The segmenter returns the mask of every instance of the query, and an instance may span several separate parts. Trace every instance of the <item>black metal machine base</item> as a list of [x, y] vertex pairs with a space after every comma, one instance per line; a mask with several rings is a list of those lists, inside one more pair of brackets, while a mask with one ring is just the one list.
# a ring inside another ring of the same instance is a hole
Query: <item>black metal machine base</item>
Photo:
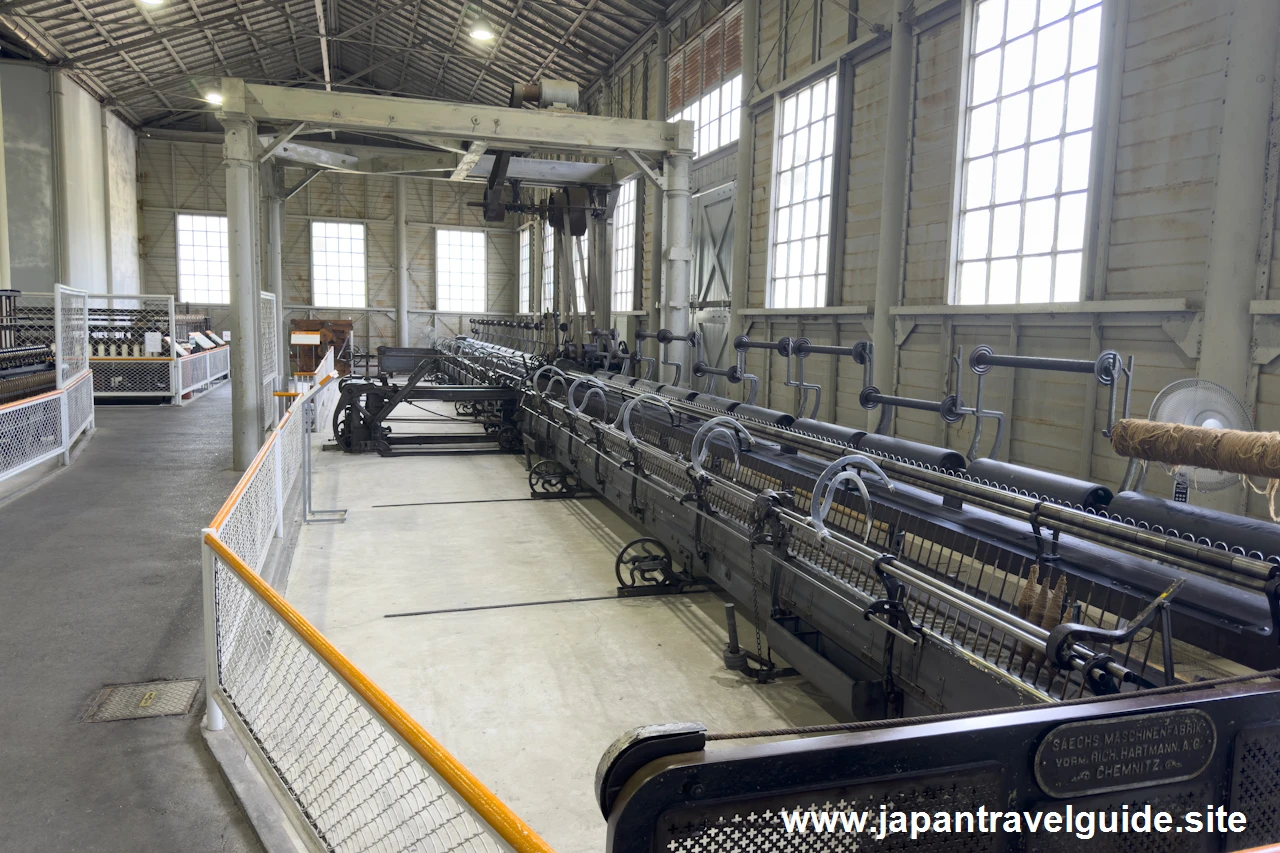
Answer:
[[[389, 374], [381, 374], [373, 380], [350, 377], [342, 381], [339, 402], [334, 412], [333, 433], [338, 446], [348, 453], [375, 452], [386, 457], [393, 456], [399, 448], [438, 448], [448, 446], [474, 447], [480, 445], [505, 452], [517, 452], [522, 446], [521, 434], [515, 422], [518, 394], [516, 389], [495, 385], [424, 384], [428, 377], [447, 382], [447, 376], [439, 369], [443, 355], [422, 356], [415, 368], [402, 385], [393, 383]], [[484, 429], [484, 433], [392, 435], [391, 414], [403, 403], [415, 401], [453, 402], [459, 412], [476, 419]]]

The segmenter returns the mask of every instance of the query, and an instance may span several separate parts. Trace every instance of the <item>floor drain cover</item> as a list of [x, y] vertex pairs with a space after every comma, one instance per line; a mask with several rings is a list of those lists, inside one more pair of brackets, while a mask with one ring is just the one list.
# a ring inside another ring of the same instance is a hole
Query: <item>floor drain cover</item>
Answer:
[[96, 696], [85, 718], [86, 722], [102, 722], [179, 715], [184, 715], [190, 711], [201, 683], [199, 679], [163, 681], [106, 686]]

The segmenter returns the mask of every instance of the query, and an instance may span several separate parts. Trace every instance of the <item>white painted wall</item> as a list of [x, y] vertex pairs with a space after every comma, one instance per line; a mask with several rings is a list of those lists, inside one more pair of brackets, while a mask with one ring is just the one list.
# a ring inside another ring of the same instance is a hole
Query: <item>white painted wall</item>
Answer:
[[140, 282], [137, 157], [137, 137], [128, 126], [111, 113], [104, 111], [103, 134], [106, 152], [106, 173], [105, 178], [109, 240], [110, 288], [113, 293], [142, 293]]
[[62, 183], [63, 261], [63, 284], [88, 291], [105, 293], [109, 291], [106, 207], [106, 184], [104, 173], [102, 110], [100, 103], [64, 75], [54, 72], [58, 129], [59, 174]]
[[8, 202], [12, 286], [20, 290], [48, 293], [56, 283], [58, 258], [57, 225], [54, 185], [54, 163], [49, 72], [42, 67], [24, 63], [2, 62], [0, 66], [0, 99], [3, 103], [5, 178]]

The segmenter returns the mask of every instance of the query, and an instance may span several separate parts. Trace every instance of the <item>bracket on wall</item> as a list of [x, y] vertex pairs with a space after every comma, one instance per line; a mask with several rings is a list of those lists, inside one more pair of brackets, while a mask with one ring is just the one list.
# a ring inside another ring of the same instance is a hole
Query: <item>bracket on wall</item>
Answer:
[[665, 190], [667, 185], [665, 176], [657, 174], [634, 150], [627, 149], [626, 154], [646, 176], [650, 180], [661, 190]]
[[916, 320], [902, 317], [894, 317], [895, 331], [895, 347], [901, 347], [916, 327]]
[[1259, 366], [1265, 366], [1280, 357], [1280, 316], [1274, 315], [1254, 315], [1253, 320], [1253, 343], [1251, 347], [1252, 363]]
[[1201, 342], [1203, 327], [1203, 312], [1191, 316], [1169, 317], [1161, 322], [1161, 327], [1172, 340], [1188, 358], [1196, 359], [1200, 357]]

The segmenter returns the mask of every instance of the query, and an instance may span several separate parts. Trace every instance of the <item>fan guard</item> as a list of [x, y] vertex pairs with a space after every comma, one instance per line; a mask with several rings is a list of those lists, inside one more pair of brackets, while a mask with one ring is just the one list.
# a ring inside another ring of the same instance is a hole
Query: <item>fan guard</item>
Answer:
[[[1149, 413], [1150, 421], [1222, 429], [1253, 431], [1254, 425], [1250, 413], [1230, 390], [1214, 382], [1194, 378], [1174, 381], [1156, 395]], [[1177, 475], [1171, 466], [1161, 462], [1162, 468], [1172, 476], [1185, 477], [1188, 487], [1200, 492], [1217, 492], [1238, 483], [1241, 475], [1202, 468], [1179, 468]]]

